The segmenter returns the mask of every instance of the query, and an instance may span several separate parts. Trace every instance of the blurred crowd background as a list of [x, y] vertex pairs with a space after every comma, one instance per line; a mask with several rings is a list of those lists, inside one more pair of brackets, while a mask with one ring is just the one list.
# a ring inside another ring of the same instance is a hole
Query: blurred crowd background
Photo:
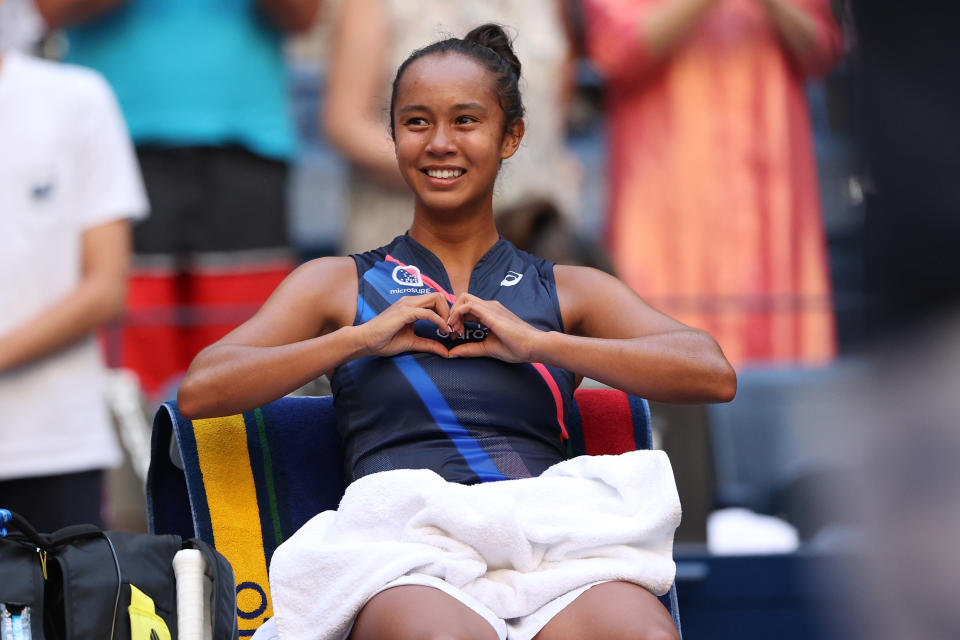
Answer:
[[[413, 49], [492, 20], [510, 28], [522, 66], [527, 133], [522, 150], [502, 167], [494, 204], [501, 233], [520, 247], [558, 262], [595, 266], [617, 274], [655, 307], [714, 335], [738, 371], [741, 389], [733, 404], [708, 407], [653, 406], [656, 433], [674, 463], [684, 511], [677, 549], [681, 611], [692, 637], [956, 638], [960, 619], [950, 601], [960, 570], [951, 547], [958, 528], [958, 328], [953, 313], [960, 294], [960, 105], [955, 10], [948, 2], [855, 0], [0, 0], [0, 173], [0, 186], [30, 190], [27, 209], [49, 196], [20, 167], [27, 110], [13, 110], [14, 72], [26, 74], [25, 54], [97, 71], [111, 89], [136, 156], [127, 160], [81, 157], [69, 171], [114, 218], [132, 221], [126, 305], [91, 328], [109, 372], [104, 387], [126, 462], [109, 474], [105, 521], [116, 528], [143, 530], [143, 492], [152, 408], [171, 397], [194, 354], [250, 316], [297, 262], [378, 247], [407, 229], [413, 204], [394, 163], [387, 108], [395, 68]], [[36, 362], [3, 354], [4, 340], [33, 322], [10, 283], [0, 283], [0, 414], [27, 403], [10, 382]], [[3, 482], [53, 473], [48, 469], [14, 470], [0, 447], [0, 507]], [[15, 234], [18, 200], [1, 195], [0, 228]], [[1, 261], [4, 281], [19, 278], [13, 249]], [[85, 125], [77, 111], [63, 107], [67, 127]], [[70, 100], [49, 91], [34, 99], [38, 105]], [[82, 335], [36, 356], [48, 360]], [[131, 154], [121, 143], [97, 153]], [[303, 393], [324, 393], [322, 379]], [[3, 139], [16, 131], [19, 147]]]

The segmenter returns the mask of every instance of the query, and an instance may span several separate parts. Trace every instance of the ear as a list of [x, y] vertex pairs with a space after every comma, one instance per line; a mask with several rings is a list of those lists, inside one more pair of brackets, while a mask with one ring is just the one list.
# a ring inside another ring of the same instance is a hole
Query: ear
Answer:
[[517, 150], [520, 144], [525, 131], [525, 125], [522, 118], [518, 118], [507, 130], [504, 135], [501, 146], [501, 159], [506, 159], [511, 157]]

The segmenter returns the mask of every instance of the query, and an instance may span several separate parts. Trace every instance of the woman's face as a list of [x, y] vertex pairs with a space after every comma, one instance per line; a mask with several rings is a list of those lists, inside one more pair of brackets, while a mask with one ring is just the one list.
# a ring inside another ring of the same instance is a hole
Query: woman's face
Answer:
[[421, 204], [434, 210], [450, 210], [477, 205], [492, 199], [493, 187], [501, 160], [513, 156], [523, 135], [523, 122], [518, 120], [504, 135], [503, 126], [504, 114], [495, 95], [491, 74], [469, 57], [455, 53], [427, 55], [415, 61], [405, 70], [398, 87], [394, 113], [395, 147], [401, 173]]

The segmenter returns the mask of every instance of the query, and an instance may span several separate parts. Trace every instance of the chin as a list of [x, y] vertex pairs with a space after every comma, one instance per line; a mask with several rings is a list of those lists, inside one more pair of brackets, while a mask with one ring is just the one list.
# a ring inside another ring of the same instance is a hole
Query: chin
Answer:
[[444, 214], [453, 214], [459, 211], [463, 208], [463, 203], [437, 202], [426, 200], [421, 202], [424, 209], [433, 212]]
[[424, 196], [417, 196], [423, 207], [435, 211], [448, 211], [453, 212], [461, 209], [469, 204], [468, 200], [461, 196], [450, 193], [444, 194], [429, 193]]

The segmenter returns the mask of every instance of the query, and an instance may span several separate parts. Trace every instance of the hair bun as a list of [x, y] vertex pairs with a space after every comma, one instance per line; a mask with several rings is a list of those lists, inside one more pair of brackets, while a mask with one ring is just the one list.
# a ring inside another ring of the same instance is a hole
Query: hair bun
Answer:
[[521, 72], [521, 64], [513, 49], [511, 40], [501, 26], [493, 23], [487, 23], [474, 28], [464, 36], [463, 41], [473, 42], [490, 49], [503, 59], [509, 65], [519, 79]]

